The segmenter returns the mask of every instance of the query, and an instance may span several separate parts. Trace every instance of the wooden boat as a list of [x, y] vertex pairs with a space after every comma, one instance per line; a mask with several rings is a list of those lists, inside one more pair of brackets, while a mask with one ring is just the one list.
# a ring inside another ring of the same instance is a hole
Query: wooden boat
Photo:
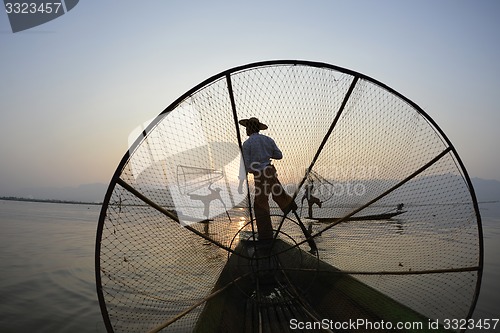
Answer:
[[[344, 219], [344, 221], [351, 221], [372, 220], [383, 220], [390, 219], [394, 217], [402, 214], [406, 212], [406, 211], [401, 210], [399, 211], [389, 212], [385, 213], [369, 215], [354, 216]], [[321, 218], [309, 218], [309, 220], [313, 220], [320, 223], [330, 223], [338, 221], [342, 219], [343, 218], [337, 217], [325, 217]]]
[[[430, 332], [429, 325], [430, 319], [334, 267], [320, 260], [315, 256], [289, 244], [278, 238], [272, 248], [260, 248], [251, 239], [241, 242], [236, 249], [236, 254], [232, 254], [213, 289], [216, 296], [207, 301], [193, 331], [199, 333], [224, 332], [310, 332], [314, 331], [333, 332], [369, 332], [373, 331]], [[406, 329], [395, 330], [397, 323], [410, 323]], [[431, 332], [448, 332], [443, 327], [435, 326]], [[241, 254], [250, 255], [252, 259], [242, 259]]]

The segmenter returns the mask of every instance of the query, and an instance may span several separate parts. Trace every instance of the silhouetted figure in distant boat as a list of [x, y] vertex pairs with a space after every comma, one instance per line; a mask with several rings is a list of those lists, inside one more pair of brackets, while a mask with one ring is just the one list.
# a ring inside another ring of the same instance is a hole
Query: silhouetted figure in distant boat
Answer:
[[312, 219], [313, 218], [312, 209], [314, 204], [316, 204], [320, 209], [322, 206], [322, 201], [318, 198], [314, 196], [313, 195], [314, 189], [314, 185], [312, 180], [310, 180], [310, 183], [306, 186], [304, 195], [301, 200], [302, 206], [305, 199], [307, 199], [308, 205], [308, 218]]
[[210, 190], [210, 194], [204, 195], [192, 194], [188, 194], [191, 200], [201, 200], [204, 205], [204, 213], [203, 211], [204, 217], [205, 215], [208, 221], [209, 215], [209, 211], [210, 205], [213, 200], [220, 200], [223, 205], [225, 208], [225, 205], [220, 194], [221, 190], [220, 188], [212, 189], [210, 184], [208, 188]]

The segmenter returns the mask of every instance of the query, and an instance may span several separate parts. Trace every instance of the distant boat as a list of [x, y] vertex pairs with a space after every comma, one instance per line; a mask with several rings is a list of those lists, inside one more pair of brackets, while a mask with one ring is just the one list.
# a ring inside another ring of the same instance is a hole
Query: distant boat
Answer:
[[[372, 220], [384, 220], [389, 219], [402, 214], [406, 212], [407, 211], [401, 210], [400, 211], [388, 212], [379, 214], [367, 215], [358, 216], [354, 216], [347, 218], [344, 219], [344, 221], [349, 221]], [[320, 223], [327, 223], [336, 222], [343, 219], [340, 217], [325, 217], [321, 218], [310, 218], [310, 220], [312, 220], [316, 221]]]

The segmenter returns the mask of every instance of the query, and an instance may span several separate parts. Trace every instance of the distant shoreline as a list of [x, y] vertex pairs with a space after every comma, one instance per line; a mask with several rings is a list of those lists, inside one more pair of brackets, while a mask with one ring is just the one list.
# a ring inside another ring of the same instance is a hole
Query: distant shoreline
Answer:
[[37, 199], [27, 198], [8, 196], [10, 197], [0, 197], [0, 200], [8, 201], [12, 201], [33, 202], [50, 203], [69, 204], [90, 205], [102, 205], [102, 202], [93, 202], [73, 201], [69, 200], [47, 199]]

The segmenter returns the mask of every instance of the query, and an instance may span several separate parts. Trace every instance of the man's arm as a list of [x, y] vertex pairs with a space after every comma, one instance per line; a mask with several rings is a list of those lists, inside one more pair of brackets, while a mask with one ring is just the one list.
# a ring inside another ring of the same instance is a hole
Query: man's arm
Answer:
[[272, 148], [272, 154], [271, 158], [277, 160], [279, 160], [283, 158], [283, 155], [281, 151], [277, 146], [274, 140], [272, 139], [271, 138]]

